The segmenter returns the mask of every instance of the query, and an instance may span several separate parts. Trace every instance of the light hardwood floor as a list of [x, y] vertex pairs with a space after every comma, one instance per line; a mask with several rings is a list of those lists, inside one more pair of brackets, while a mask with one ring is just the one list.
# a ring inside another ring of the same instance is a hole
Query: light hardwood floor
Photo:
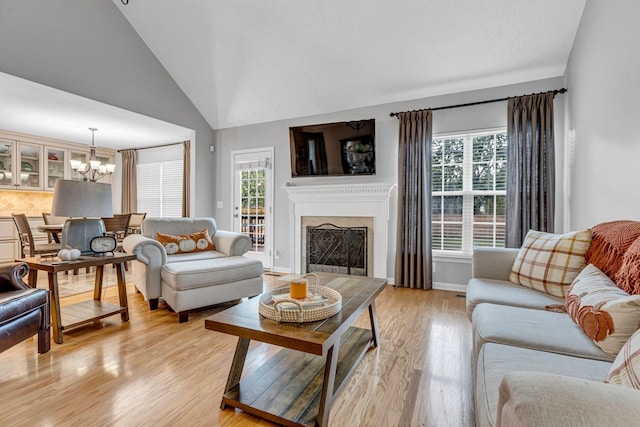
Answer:
[[[236, 409], [218, 409], [237, 338], [204, 329], [204, 318], [224, 308], [216, 307], [192, 312], [187, 323], [179, 324], [176, 313], [169, 312], [161, 302], [159, 310], [150, 312], [141, 295], [128, 285], [130, 321], [122, 324], [119, 316], [108, 317], [95, 325], [64, 333], [64, 344], [52, 344], [51, 352], [38, 356], [36, 338], [31, 338], [0, 354], [0, 426], [268, 426], [273, 425]], [[381, 337], [381, 345], [368, 353], [341, 394], [332, 404], [330, 426], [474, 426], [470, 364], [471, 339], [469, 322], [465, 316], [464, 299], [451, 292], [402, 289], [389, 286], [376, 300]], [[253, 370], [278, 349], [265, 344], [252, 343], [245, 367], [245, 374]], [[91, 297], [86, 293], [62, 298], [61, 306]], [[116, 287], [108, 287], [105, 292], [104, 300], [117, 303]], [[278, 287], [277, 277], [265, 275], [264, 290]], [[368, 319], [366, 311], [356, 325], [368, 327]], [[76, 281], [92, 281], [93, 276], [81, 273]], [[109, 274], [104, 282], [115, 281]]]

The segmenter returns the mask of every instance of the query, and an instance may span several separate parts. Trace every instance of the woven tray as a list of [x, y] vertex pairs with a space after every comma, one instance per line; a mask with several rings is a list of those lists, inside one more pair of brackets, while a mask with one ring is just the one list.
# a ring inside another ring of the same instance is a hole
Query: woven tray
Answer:
[[[289, 293], [289, 286], [276, 289], [261, 296], [259, 303], [259, 313], [266, 318], [279, 322], [288, 323], [299, 323], [320, 321], [328, 318], [338, 313], [341, 309], [341, 294], [333, 289], [316, 285], [314, 293], [328, 297], [328, 302], [325, 306], [304, 308], [300, 303], [294, 299], [287, 299], [279, 301], [276, 305], [272, 300], [272, 295], [284, 294]], [[292, 303], [296, 305], [298, 309], [285, 309], [280, 306], [284, 303]]]

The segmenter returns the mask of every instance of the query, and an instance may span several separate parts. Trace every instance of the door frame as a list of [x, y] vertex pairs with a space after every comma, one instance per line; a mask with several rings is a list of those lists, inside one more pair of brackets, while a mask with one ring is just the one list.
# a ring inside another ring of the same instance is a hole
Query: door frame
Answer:
[[270, 178], [265, 186], [265, 209], [268, 209], [268, 221], [265, 221], [265, 257], [268, 259], [269, 265], [263, 265], [263, 268], [269, 270], [273, 269], [273, 262], [274, 258], [273, 254], [274, 238], [273, 232], [274, 216], [274, 211], [273, 207], [274, 203], [275, 159], [275, 148], [272, 146], [268, 147], [264, 147], [247, 149], [231, 150], [231, 181], [232, 185], [230, 199], [230, 222], [235, 232], [235, 223], [234, 212], [236, 197], [236, 180], [235, 157], [238, 155], [243, 155], [262, 152], [268, 152], [270, 161], [269, 164]]

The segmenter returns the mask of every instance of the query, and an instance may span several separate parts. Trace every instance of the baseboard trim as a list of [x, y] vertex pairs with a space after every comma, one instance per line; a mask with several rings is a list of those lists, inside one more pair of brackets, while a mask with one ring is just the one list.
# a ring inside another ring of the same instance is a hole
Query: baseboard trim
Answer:
[[276, 267], [271, 268], [273, 269], [268, 270], [275, 273], [287, 274], [289, 274], [291, 273], [291, 269], [290, 268]]
[[450, 291], [462, 293], [466, 293], [467, 286], [465, 285], [452, 283], [440, 282], [434, 282], [433, 285], [433, 289], [440, 290]]
[[[433, 289], [438, 290], [442, 290], [462, 293], [466, 293], [466, 285], [450, 283], [442, 282], [433, 282]], [[275, 267], [269, 270], [274, 273], [285, 274], [290, 274], [291, 270], [289, 268]], [[390, 276], [387, 280], [388, 285], [395, 285], [395, 278]]]

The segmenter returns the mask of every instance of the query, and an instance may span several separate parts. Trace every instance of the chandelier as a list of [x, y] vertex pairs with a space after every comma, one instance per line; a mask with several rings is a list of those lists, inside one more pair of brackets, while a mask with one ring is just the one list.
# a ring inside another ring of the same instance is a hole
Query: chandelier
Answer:
[[92, 133], [92, 140], [90, 148], [89, 164], [85, 163], [79, 160], [70, 160], [70, 164], [73, 171], [79, 173], [84, 177], [83, 181], [95, 182], [103, 177], [114, 173], [116, 166], [115, 164], [102, 164], [100, 160], [96, 160], [96, 149], [94, 141], [94, 132], [98, 129], [94, 128], [88, 128]]

